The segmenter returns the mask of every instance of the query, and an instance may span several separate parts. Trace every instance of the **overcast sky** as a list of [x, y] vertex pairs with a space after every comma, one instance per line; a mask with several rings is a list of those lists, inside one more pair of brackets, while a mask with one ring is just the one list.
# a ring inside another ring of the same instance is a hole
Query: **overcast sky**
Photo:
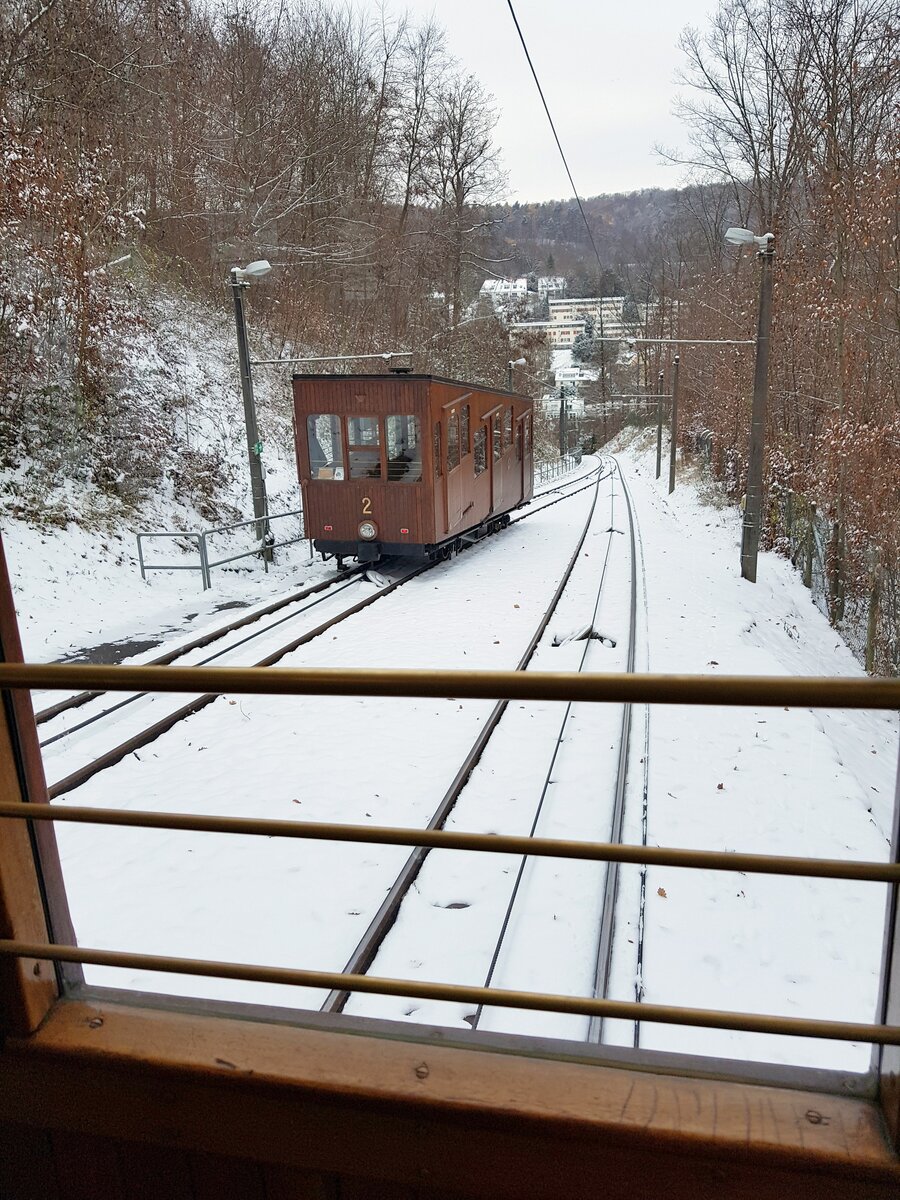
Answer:
[[[620, 0], [615, 4], [598, 0], [512, 0], [579, 192], [585, 196], [657, 186], [678, 186], [684, 171], [662, 164], [653, 146], [686, 144], [685, 130], [671, 112], [676, 92], [675, 74], [683, 60], [676, 43], [685, 25], [705, 26], [717, 0]], [[389, 10], [423, 18], [433, 12], [447, 33], [451, 50], [494, 96], [502, 113], [496, 135], [509, 178], [509, 200], [536, 201], [570, 197], [571, 191], [505, 0], [393, 0]], [[358, 7], [375, 10], [376, 0], [355, 0]]]

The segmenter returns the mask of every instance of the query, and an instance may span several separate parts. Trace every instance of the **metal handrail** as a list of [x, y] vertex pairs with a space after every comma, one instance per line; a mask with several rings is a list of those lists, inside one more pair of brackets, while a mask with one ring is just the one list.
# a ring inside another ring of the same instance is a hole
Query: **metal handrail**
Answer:
[[900, 679], [701, 675], [544, 672], [381, 669], [224, 667], [34, 663], [0, 663], [0, 688], [165, 692], [372, 696], [489, 699], [654, 703], [669, 704], [900, 710]]
[[[107, 690], [213, 691], [233, 693], [491, 697], [609, 702], [626, 700], [662, 703], [900, 709], [900, 680], [633, 675], [585, 676], [572, 673], [537, 673], [531, 677], [508, 671], [295, 670], [258, 668], [122, 667], [49, 664], [0, 664], [0, 688], [70, 688], [74, 684]], [[94, 964], [370, 993], [469, 1002], [491, 1006], [572, 1013], [601, 1017], [900, 1046], [900, 1026], [786, 1017], [436, 983], [112, 951], [66, 945], [0, 939], [0, 956]], [[453, 830], [392, 829], [350, 825], [52, 807], [39, 804], [0, 803], [0, 818], [82, 822], [389, 844], [434, 845], [490, 852], [643, 863], [886, 882], [900, 883], [900, 864], [811, 859], [463, 833]]]
[[[153, 570], [200, 570], [204, 591], [211, 587], [211, 570], [243, 558], [261, 556], [268, 573], [269, 551], [295, 544], [305, 538], [302, 519], [304, 510], [297, 509], [233, 523], [198, 531], [147, 531], [136, 534], [141, 578], [146, 580], [146, 572]], [[144, 558], [143, 541], [156, 538], [186, 538], [197, 540], [199, 562], [187, 564], [171, 563], [147, 563]], [[209, 549], [209, 539], [221, 533], [231, 532], [251, 526], [262, 526], [265, 530], [259, 544], [248, 550], [216, 560], [210, 560]], [[270, 523], [293, 516], [301, 517], [301, 531], [298, 537], [282, 540], [262, 540], [271, 537]]]
[[348, 824], [340, 822], [303, 822], [266, 818], [221, 817], [204, 814], [74, 807], [31, 806], [27, 812], [19, 802], [0, 802], [0, 818], [195, 832], [204, 832], [321, 841], [436, 848], [596, 862], [613, 862], [681, 868], [900, 884], [900, 863], [834, 859], [818, 859], [726, 851], [712, 851], [498, 834], [483, 834], [437, 828], [430, 829]]
[[712, 1009], [704, 1009], [473, 986], [292, 968], [123, 952], [67, 945], [0, 939], [0, 956], [127, 968], [254, 982], [283, 984], [333, 990], [480, 1004], [493, 1007], [556, 1012], [606, 1018], [820, 1038], [844, 1041], [861, 1041], [884, 1045], [900, 1045], [900, 1026], [779, 1016]]

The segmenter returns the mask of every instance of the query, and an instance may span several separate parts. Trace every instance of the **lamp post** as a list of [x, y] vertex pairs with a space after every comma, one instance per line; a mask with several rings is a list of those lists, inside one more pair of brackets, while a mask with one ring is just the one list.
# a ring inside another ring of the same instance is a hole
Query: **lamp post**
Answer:
[[262, 444], [259, 438], [243, 303], [243, 291], [250, 286], [250, 281], [266, 275], [272, 268], [267, 260], [258, 260], [243, 268], [233, 267], [230, 273], [236, 323], [240, 371], [248, 451], [254, 517], [257, 521], [257, 537], [262, 541], [267, 533], [267, 500], [261, 460]]
[[658, 377], [657, 404], [657, 436], [656, 459], [656, 469], [655, 478], [660, 478], [661, 472], [662, 438], [663, 400], [664, 371], [660, 370]]
[[774, 267], [774, 235], [769, 233], [759, 236], [744, 228], [728, 228], [724, 239], [731, 244], [740, 245], [756, 244], [761, 265], [760, 293], [752, 407], [747, 487], [742, 532], [741, 557], [741, 575], [750, 582], [756, 583], [762, 511], [762, 490], [768, 381], [768, 372]]
[[512, 392], [513, 380], [513, 367], [522, 366], [526, 365], [527, 360], [523, 357], [516, 360], [510, 360], [507, 365], [507, 390]]
[[674, 356], [671, 401], [670, 449], [669, 478], [668, 494], [674, 492], [676, 475], [676, 454], [678, 427], [678, 385], [680, 356]]

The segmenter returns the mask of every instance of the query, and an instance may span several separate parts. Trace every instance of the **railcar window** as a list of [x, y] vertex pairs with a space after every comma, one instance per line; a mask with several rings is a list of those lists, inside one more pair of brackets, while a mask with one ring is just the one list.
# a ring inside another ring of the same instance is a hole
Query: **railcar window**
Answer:
[[459, 417], [456, 412], [452, 412], [449, 416], [448, 421], [448, 431], [447, 460], [448, 470], [452, 470], [458, 466], [460, 461], [460, 444]]
[[344, 463], [340, 427], [340, 417], [334, 414], [319, 414], [307, 416], [307, 430], [310, 478], [320, 480], [344, 480]]
[[532, 431], [531, 427], [532, 415], [528, 415], [524, 424], [525, 428], [524, 435], [524, 445], [526, 457], [530, 454], [531, 450]]
[[420, 482], [422, 478], [422, 458], [420, 424], [418, 417], [413, 415], [389, 415], [386, 420], [387, 475], [388, 481], [408, 483]]
[[442, 472], [442, 453], [441, 430], [440, 422], [436, 422], [433, 428], [433, 446], [434, 472], [436, 477], [440, 477]]
[[523, 430], [521, 422], [516, 428], [516, 435], [515, 439], [516, 451], [516, 460], [521, 462], [523, 455]]
[[499, 461], [502, 455], [502, 440], [501, 422], [498, 414], [493, 419], [493, 457], [494, 461]]
[[476, 476], [484, 472], [487, 466], [487, 436], [485, 426], [481, 426], [474, 432], [474, 471]]
[[370, 416], [347, 417], [347, 427], [349, 454], [349, 477], [353, 479], [362, 478], [382, 478], [379, 418]]
[[464, 405], [461, 410], [460, 419], [460, 431], [461, 453], [464, 457], [470, 453], [470, 405]]
[[512, 440], [512, 408], [509, 407], [504, 410], [503, 419], [503, 444], [505, 448], [510, 445]]

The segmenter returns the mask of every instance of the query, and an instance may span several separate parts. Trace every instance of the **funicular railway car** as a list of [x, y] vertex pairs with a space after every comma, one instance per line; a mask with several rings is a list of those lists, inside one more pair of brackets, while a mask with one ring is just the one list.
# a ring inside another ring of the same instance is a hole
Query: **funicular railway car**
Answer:
[[307, 534], [322, 554], [374, 563], [382, 556], [445, 557], [508, 523], [510, 512], [531, 497], [533, 471], [532, 400], [511, 392], [478, 387], [457, 381], [399, 371], [386, 375], [341, 376], [295, 375], [293, 379], [296, 447]]

